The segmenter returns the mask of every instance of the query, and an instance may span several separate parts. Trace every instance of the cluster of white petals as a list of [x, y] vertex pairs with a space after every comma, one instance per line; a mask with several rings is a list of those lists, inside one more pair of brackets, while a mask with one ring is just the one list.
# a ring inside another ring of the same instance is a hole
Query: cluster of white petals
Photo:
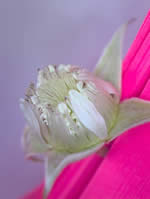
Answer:
[[[85, 70], [75, 66], [61, 64], [57, 66], [50, 65], [38, 71], [38, 77], [36, 86], [32, 83], [27, 90], [25, 99], [21, 101], [21, 107], [25, 114], [26, 120], [29, 122], [29, 127], [31, 131], [29, 134], [30, 137], [35, 131], [38, 131], [37, 136], [38, 141], [45, 145], [42, 149], [52, 149], [57, 151], [73, 153], [81, 151], [96, 145], [107, 139], [109, 131], [112, 127], [115, 121], [117, 113], [117, 102], [114, 96], [115, 89], [109, 91], [108, 83], [104, 81], [97, 84], [97, 78], [90, 74]], [[31, 117], [33, 121], [28, 121]], [[40, 152], [40, 146], [37, 152]], [[35, 149], [37, 151], [37, 145]]]

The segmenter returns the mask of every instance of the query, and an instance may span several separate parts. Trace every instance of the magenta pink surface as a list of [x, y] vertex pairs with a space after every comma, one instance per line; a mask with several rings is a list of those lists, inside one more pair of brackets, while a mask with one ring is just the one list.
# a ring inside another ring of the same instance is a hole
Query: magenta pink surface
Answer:
[[[66, 168], [64, 170], [58, 178], [48, 198], [51, 199], [150, 199], [150, 127], [150, 123], [142, 125], [126, 132], [114, 141], [111, 149], [105, 159], [99, 157], [95, 154], [76, 163], [71, 164]], [[123, 86], [123, 90], [122, 99], [128, 98], [134, 96], [138, 96], [144, 99], [150, 100], [150, 24], [150, 12], [146, 18], [124, 61]], [[41, 186], [28, 195], [23, 199], [41, 199], [41, 196], [43, 185]]]

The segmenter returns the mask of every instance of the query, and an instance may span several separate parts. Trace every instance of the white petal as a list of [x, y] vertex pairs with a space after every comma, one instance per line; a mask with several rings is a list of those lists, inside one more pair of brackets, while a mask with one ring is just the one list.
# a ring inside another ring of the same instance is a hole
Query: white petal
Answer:
[[115, 138], [125, 131], [140, 124], [142, 124], [150, 121], [150, 102], [148, 101], [142, 100], [138, 98], [133, 98], [129, 100], [126, 100], [120, 104], [120, 107], [118, 115], [116, 122], [116, 124], [110, 133], [110, 136], [111, 140]]
[[59, 153], [54, 151], [50, 153], [45, 163], [45, 175], [46, 173], [45, 180], [45, 186], [44, 195], [44, 199], [46, 199], [46, 198], [52, 187], [56, 178], [65, 166], [66, 166], [70, 163], [81, 159], [95, 152], [101, 148], [104, 144], [102, 143], [90, 149], [77, 153], [67, 154], [69, 153]]
[[73, 149], [73, 148], [79, 143], [75, 142], [74, 137], [70, 134], [69, 129], [65, 120], [61, 114], [52, 112], [50, 114], [49, 112], [47, 119], [48, 117], [48, 124], [50, 131], [50, 141], [51, 145], [53, 145], [57, 150], [64, 151], [69, 151]]
[[37, 83], [36, 86], [37, 88], [41, 86], [41, 85], [46, 83], [47, 81], [45, 73], [45, 69], [46, 67], [38, 71]]
[[39, 153], [43, 153], [47, 151], [51, 148], [50, 145], [46, 145], [41, 139], [41, 138], [38, 134], [33, 131], [33, 129], [28, 126], [26, 126], [24, 130], [24, 132], [22, 138], [22, 144], [26, 154], [27, 154], [27, 157], [31, 156], [31, 155]]
[[46, 144], [49, 139], [49, 133], [45, 125], [40, 122], [40, 119], [38, 114], [32, 105], [33, 104], [31, 104], [26, 101], [22, 99], [20, 101], [20, 107], [24, 114], [25, 120], [26, 118], [27, 123], [31, 130], [34, 135], [33, 138], [34, 136], [36, 137], [38, 136], [42, 143], [45, 144]]
[[73, 110], [79, 119], [83, 124], [83, 125], [97, 135], [99, 138], [103, 140], [104, 139], [107, 137], [107, 129], [104, 118], [102, 116], [96, 109], [94, 105], [89, 99], [78, 92], [74, 90], [72, 90], [69, 92], [69, 96]]
[[113, 94], [115, 95], [110, 94], [103, 89], [104, 88], [100, 86], [102, 85], [99, 85], [99, 89], [93, 87], [91, 83], [87, 83], [87, 88], [85, 88], [85, 92], [84, 93], [88, 98], [94, 105], [95, 106], [97, 111], [102, 115], [105, 121], [107, 128], [108, 133], [109, 131], [112, 127], [114, 125], [114, 121], [115, 121], [118, 109], [118, 99], [117, 95]]
[[35, 114], [31, 106], [28, 102], [23, 99], [21, 99], [20, 102], [20, 107], [24, 114], [24, 116], [29, 126], [34, 129], [34, 131], [38, 132], [40, 135], [40, 128], [39, 123]]

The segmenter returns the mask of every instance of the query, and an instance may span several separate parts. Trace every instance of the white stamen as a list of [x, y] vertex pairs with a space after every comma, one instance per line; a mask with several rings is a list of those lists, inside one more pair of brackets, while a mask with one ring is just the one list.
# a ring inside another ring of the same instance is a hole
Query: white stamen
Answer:
[[76, 73], [73, 73], [72, 75], [75, 80], [78, 80], [78, 77]]
[[92, 82], [88, 82], [87, 84], [87, 88], [96, 94], [97, 93], [98, 93], [97, 89], [94, 83]]
[[31, 95], [31, 100], [33, 104], [38, 104], [39, 102], [38, 97], [34, 95], [32, 97]]
[[71, 112], [65, 103], [62, 103], [58, 104], [58, 109], [60, 113], [65, 114], [69, 114]]
[[74, 112], [71, 114], [71, 118], [74, 120], [77, 120], [77, 117]]
[[64, 64], [60, 64], [58, 67], [58, 71], [61, 71], [59, 72], [64, 71], [65, 71], [65, 65]]
[[47, 125], [48, 125], [48, 122], [47, 117], [45, 113], [42, 113], [40, 116], [41, 121]]
[[75, 135], [76, 133], [73, 129], [69, 128], [69, 131], [71, 135]]
[[81, 127], [81, 124], [78, 119], [75, 113], [73, 112], [72, 111], [71, 117], [74, 122], [75, 122], [78, 127]]
[[84, 90], [83, 89], [83, 82], [81, 81], [79, 81], [76, 86], [78, 87], [76, 88], [80, 91]]
[[56, 72], [55, 71], [55, 69], [53, 65], [48, 65], [48, 66], [50, 73]]
[[41, 86], [41, 85], [46, 83], [48, 81], [44, 78], [43, 71], [44, 70], [39, 70], [38, 73], [38, 77], [36, 87], [37, 85], [37, 88]]
[[65, 70], [66, 72], [70, 72], [72, 67], [72, 66], [68, 64], [69, 65], [65, 65]]

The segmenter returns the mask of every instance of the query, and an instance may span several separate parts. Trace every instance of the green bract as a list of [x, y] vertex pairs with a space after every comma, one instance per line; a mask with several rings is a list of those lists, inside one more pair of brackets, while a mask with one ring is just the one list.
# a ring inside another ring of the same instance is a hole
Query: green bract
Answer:
[[110, 141], [118, 136], [126, 130], [132, 127], [145, 122], [150, 121], [150, 103], [146, 101], [134, 98], [120, 102], [121, 88], [121, 52], [124, 33], [127, 25], [123, 25], [115, 34], [104, 51], [95, 69], [94, 73], [89, 73], [88, 71], [77, 66], [67, 65], [60, 65], [56, 66], [50, 65], [38, 71], [38, 77], [36, 86], [32, 83], [27, 90], [25, 99], [20, 99], [20, 106], [24, 114], [27, 124], [22, 141], [28, 157], [33, 157], [39, 154], [43, 154], [45, 162], [45, 168], [46, 172], [45, 181], [45, 188], [44, 197], [46, 197], [52, 186], [55, 179], [61, 170], [69, 163], [80, 159], [100, 149], [106, 142]]

